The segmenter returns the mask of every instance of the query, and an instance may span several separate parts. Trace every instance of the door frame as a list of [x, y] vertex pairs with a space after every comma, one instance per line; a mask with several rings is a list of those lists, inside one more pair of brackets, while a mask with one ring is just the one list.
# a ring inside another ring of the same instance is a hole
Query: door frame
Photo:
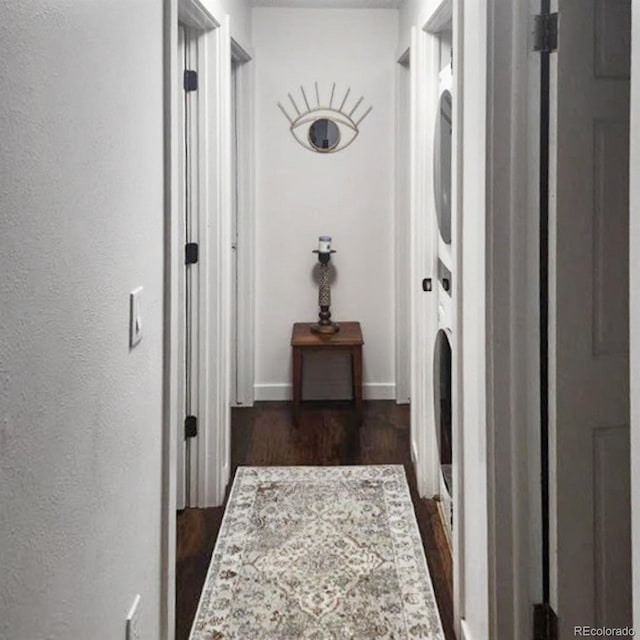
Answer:
[[540, 0], [518, 3], [504, 3], [499, 0], [488, 0], [487, 137], [486, 277], [487, 441], [489, 610], [489, 636], [497, 638], [530, 637], [533, 632], [533, 605], [543, 601], [541, 472], [540, 290], [539, 263], [540, 240], [539, 224], [540, 210], [540, 55], [533, 51], [533, 16], [540, 12]]
[[411, 304], [407, 283], [415, 280], [411, 277], [410, 250], [411, 243], [409, 228], [410, 223], [411, 189], [410, 170], [411, 166], [410, 147], [411, 129], [411, 50], [409, 46], [396, 55], [396, 113], [395, 180], [396, 186], [395, 199], [394, 232], [395, 263], [394, 267], [395, 285], [395, 360], [396, 404], [409, 404], [411, 397], [411, 362], [413, 358], [410, 347], [411, 333]]
[[[433, 167], [434, 125], [438, 107], [439, 53], [437, 33], [452, 17], [453, 0], [440, 0], [425, 16], [421, 28], [413, 27], [411, 31], [410, 98], [410, 229], [411, 243], [410, 252], [412, 283], [410, 299], [411, 331], [411, 395], [412, 455], [415, 467], [419, 494], [430, 498], [438, 493], [440, 468], [434, 424], [433, 390], [432, 386], [433, 342], [438, 324], [435, 296], [437, 285], [437, 240], [438, 236], [432, 179]], [[452, 168], [452, 218], [457, 218], [458, 205], [457, 190], [457, 166]], [[421, 285], [423, 278], [432, 278], [432, 292], [424, 292]], [[453, 146], [459, 158], [457, 141], [453, 140]], [[456, 334], [455, 317], [452, 328]], [[452, 372], [455, 386], [456, 372]]]
[[[192, 297], [198, 316], [187, 319], [191, 324], [193, 349], [190, 376], [191, 409], [198, 421], [198, 436], [187, 441], [190, 461], [190, 476], [187, 480], [190, 507], [207, 507], [221, 504], [228, 477], [229, 467], [228, 455], [230, 387], [229, 374], [230, 348], [229, 344], [231, 284], [230, 210], [231, 184], [229, 116], [230, 85], [230, 41], [228, 15], [217, 19], [196, 0], [178, 0], [178, 20], [189, 28], [198, 77], [198, 90], [192, 95], [194, 116], [188, 136], [191, 152], [191, 174], [189, 178], [192, 226], [197, 236], [189, 239], [198, 242], [199, 256], [197, 264], [192, 265]], [[183, 260], [173, 266], [181, 271], [185, 268]], [[225, 70], [225, 59], [229, 65]]]
[[235, 204], [239, 213], [237, 223], [237, 285], [235, 342], [233, 346], [236, 355], [232, 359], [232, 378], [237, 380], [235, 392], [232, 392], [232, 405], [239, 407], [252, 407], [255, 400], [255, 276], [255, 182], [254, 157], [255, 131], [254, 102], [255, 88], [253, 54], [232, 38], [231, 43], [231, 57], [235, 65], [236, 83], [236, 132], [237, 156], [236, 160], [237, 176], [232, 178], [237, 192]]
[[[411, 31], [410, 54], [411, 113], [410, 188], [411, 276], [411, 448], [420, 496], [431, 498], [440, 491], [440, 464], [435, 426], [433, 391], [433, 362], [434, 342], [438, 327], [437, 280], [437, 259], [439, 234], [434, 200], [433, 171], [434, 126], [439, 107], [440, 55], [438, 34], [450, 23], [453, 33], [453, 114], [454, 127], [452, 177], [452, 226], [455, 240], [452, 244], [452, 263], [456, 272], [453, 290], [452, 345], [452, 373], [453, 507], [453, 571], [454, 627], [459, 637], [463, 637], [462, 622], [464, 615], [465, 574], [464, 533], [465, 524], [463, 400], [462, 268], [463, 250], [462, 224], [463, 96], [462, 17], [461, 0], [438, 0], [431, 3]], [[432, 292], [424, 292], [420, 283], [426, 277], [432, 280]]]
[[195, 457], [196, 471], [194, 506], [206, 507], [222, 504], [229, 476], [230, 404], [229, 372], [230, 230], [231, 177], [230, 172], [230, 78], [231, 56], [230, 18], [226, 15], [215, 16], [198, 0], [163, 0], [164, 156], [165, 191], [164, 208], [163, 391], [163, 429], [161, 567], [161, 638], [172, 640], [175, 634], [175, 598], [177, 455], [178, 434], [184, 426], [184, 370], [183, 355], [185, 334], [184, 284], [184, 224], [180, 202], [181, 160], [179, 92], [175, 88], [183, 85], [178, 57], [178, 22], [199, 32], [198, 63], [200, 86], [198, 93], [198, 193], [194, 194], [198, 199], [200, 228], [209, 231], [200, 237], [201, 274], [197, 292], [201, 310], [199, 325], [198, 416], [200, 429]]
[[[454, 480], [457, 527], [454, 520], [454, 626], [459, 639], [531, 637], [533, 625], [533, 604], [542, 598], [541, 551], [539, 404], [538, 195], [539, 125], [536, 119], [539, 89], [539, 62], [532, 52], [532, 24], [539, 0], [517, 3], [487, 0], [477, 3], [453, 0], [454, 40], [454, 80], [458, 103], [455, 116], [458, 120], [456, 207], [460, 249], [455, 261], [460, 289], [456, 307], [457, 352], [454, 362], [454, 446], [458, 446], [459, 476]], [[429, 400], [420, 396], [427, 375], [424, 368], [426, 312], [416, 288], [425, 273], [425, 248], [414, 240], [422, 229], [416, 217], [426, 201], [425, 187], [419, 181], [429, 160], [425, 153], [431, 146], [416, 114], [428, 120], [433, 106], [424, 100], [426, 29], [443, 2], [432, 1], [411, 32], [412, 76], [412, 248], [412, 355], [423, 363], [412, 364], [412, 426], [412, 446], [421, 495], [428, 495], [430, 474], [418, 452], [430, 450], [419, 426], [432, 424], [426, 406]], [[466, 520], [474, 525], [466, 531]]]

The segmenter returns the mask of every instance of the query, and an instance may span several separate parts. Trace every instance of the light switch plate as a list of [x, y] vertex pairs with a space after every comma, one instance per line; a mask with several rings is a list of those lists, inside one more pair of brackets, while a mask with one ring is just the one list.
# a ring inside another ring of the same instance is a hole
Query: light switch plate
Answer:
[[140, 614], [139, 616], [140, 608], [139, 604], [141, 597], [139, 593], [135, 598], [128, 615], [127, 614], [126, 627], [126, 640], [142, 640], [142, 637], [140, 627]]
[[142, 338], [142, 299], [143, 287], [138, 287], [130, 293], [130, 348], [134, 347], [139, 343]]

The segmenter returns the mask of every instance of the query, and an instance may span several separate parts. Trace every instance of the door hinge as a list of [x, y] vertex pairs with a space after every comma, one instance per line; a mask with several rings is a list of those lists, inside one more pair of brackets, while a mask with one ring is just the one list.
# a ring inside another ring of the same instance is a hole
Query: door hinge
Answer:
[[194, 264], [198, 262], [199, 256], [199, 248], [198, 243], [186, 243], [185, 248], [185, 265]]
[[558, 620], [556, 614], [548, 603], [534, 605], [534, 631], [533, 640], [557, 640], [558, 636], [557, 624]]
[[552, 13], [550, 14], [541, 14], [535, 16], [534, 42], [534, 51], [550, 53], [557, 50], [558, 46], [558, 13]]
[[194, 70], [184, 70], [183, 81], [184, 92], [190, 92], [198, 90], [198, 72]]
[[190, 415], [186, 417], [184, 422], [185, 436], [185, 440], [196, 437], [198, 433], [197, 426], [197, 416]]

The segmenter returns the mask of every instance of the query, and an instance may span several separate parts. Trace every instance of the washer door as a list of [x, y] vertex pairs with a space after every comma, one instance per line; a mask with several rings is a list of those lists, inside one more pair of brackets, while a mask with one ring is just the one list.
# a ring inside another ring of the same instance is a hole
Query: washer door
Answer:
[[434, 152], [434, 181], [435, 203], [439, 230], [443, 241], [447, 244], [451, 244], [452, 235], [451, 228], [451, 197], [452, 175], [452, 94], [446, 89], [441, 95], [436, 121]]
[[434, 396], [435, 422], [441, 470], [449, 493], [452, 494], [451, 477], [452, 449], [452, 354], [450, 342], [446, 332], [441, 329], [436, 336], [434, 355]]

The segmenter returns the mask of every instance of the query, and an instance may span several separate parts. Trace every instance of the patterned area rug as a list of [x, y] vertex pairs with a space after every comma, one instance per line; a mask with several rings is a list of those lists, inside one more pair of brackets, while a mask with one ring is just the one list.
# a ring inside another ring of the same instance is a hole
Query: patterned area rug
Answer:
[[399, 466], [353, 466], [349, 467], [242, 467], [238, 468], [191, 633], [191, 640], [336, 639], [416, 639], [445, 640], [403, 467]]

